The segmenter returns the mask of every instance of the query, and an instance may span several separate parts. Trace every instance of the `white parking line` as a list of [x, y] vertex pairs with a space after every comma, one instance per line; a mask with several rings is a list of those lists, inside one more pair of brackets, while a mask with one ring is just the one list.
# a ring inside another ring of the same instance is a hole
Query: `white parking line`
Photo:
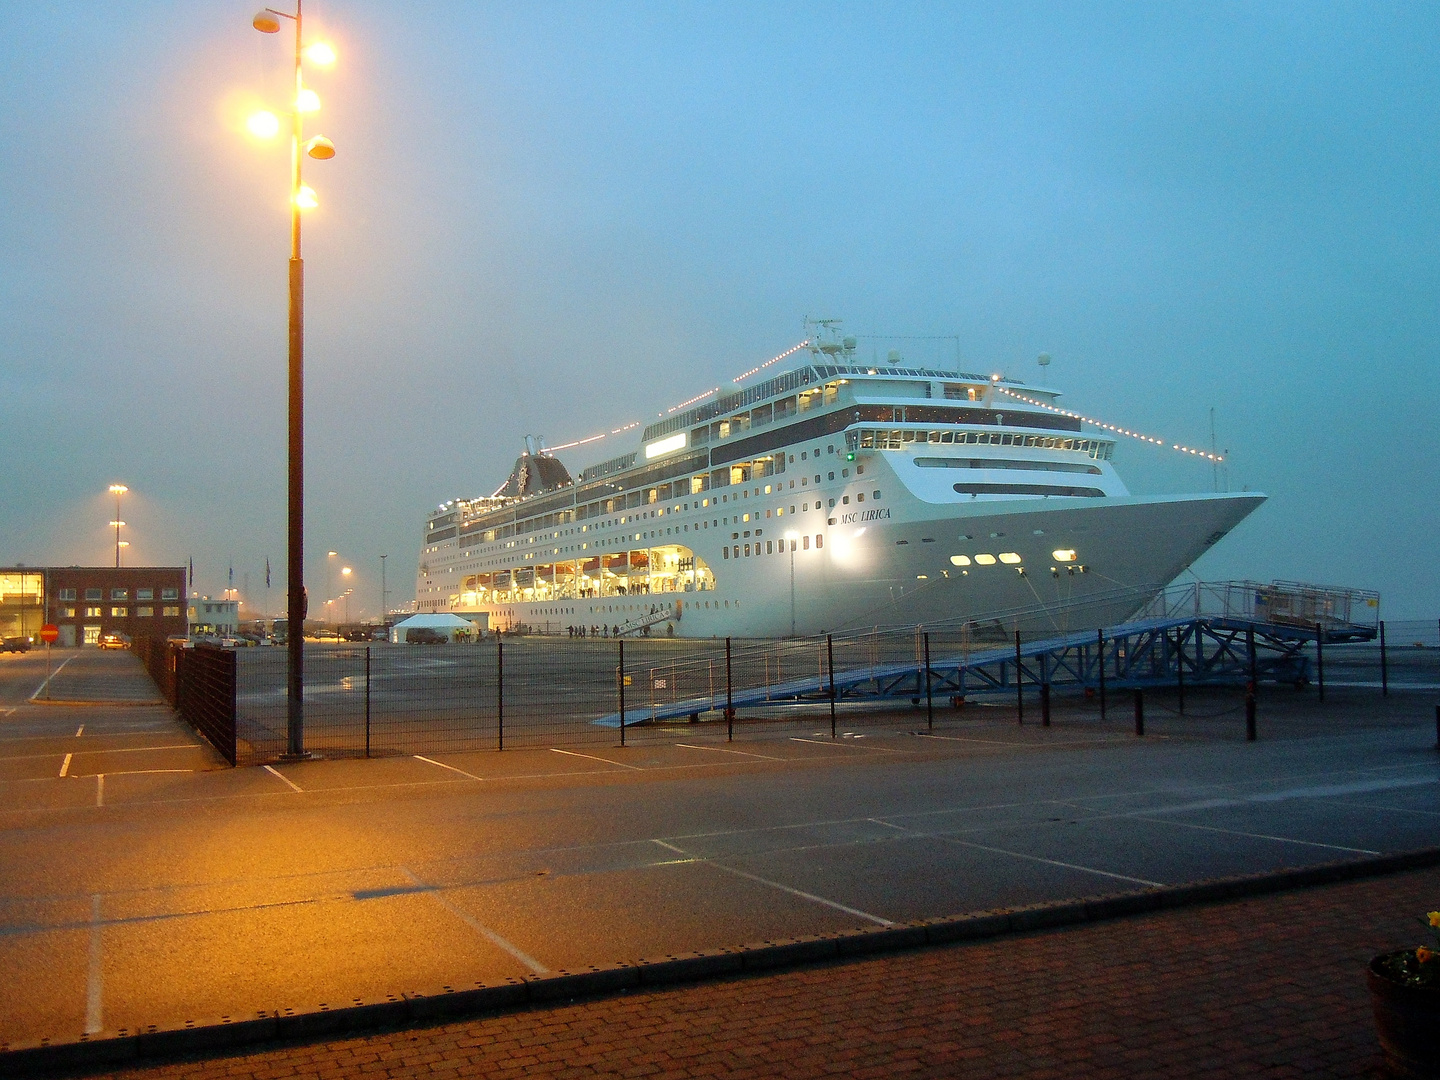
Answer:
[[66, 753], [59, 772], [59, 777], [66, 777], [73, 755], [70, 753]]
[[446, 764], [421, 755], [413, 755], [416, 759], [451, 771], [476, 781], [483, 781], [484, 778], [475, 775], [459, 768]]
[[81, 724], [77, 729], [75, 737], [80, 738], [83, 734], [85, 724]]
[[721, 871], [759, 883], [800, 898], [832, 908], [886, 927], [895, 925], [892, 921], [786, 885], [716, 862], [706, 860], [707, 864]]
[[[195, 749], [198, 744], [168, 744], [158, 746], [98, 749], [87, 751], [75, 751], [76, 755], [97, 754], [109, 754], [131, 752], [140, 752], [179, 749]], [[51, 757], [51, 754], [31, 754], [29, 755], [12, 755], [0, 756], [0, 761], [23, 761]]]
[[945, 836], [936, 837], [947, 843], [965, 846], [1067, 869], [1074, 870], [1151, 887], [1163, 887], [1165, 883], [1148, 880], [1051, 859], [963, 840]]
[[[446, 909], [484, 937], [519, 961], [537, 975], [546, 975], [551, 970], [464, 911], [454, 905], [438, 889], [429, 889], [429, 894]], [[399, 868], [412, 883], [418, 886], [425, 886], [423, 882], [409, 870], [403, 866]]]
[[55, 668], [30, 696], [30, 700], [35, 700], [46, 688], [53, 679], [73, 658], [73, 656], [65, 659], [60, 665]]
[[1370, 855], [1380, 855], [1379, 851], [1315, 842], [1305, 841], [1292, 838], [1267, 834], [1262, 834], [1170, 820], [1164, 817], [1140, 814], [1130, 815], [1136, 819], [1167, 824], [1177, 827], [1280, 842], [1346, 852]]
[[900, 754], [908, 754], [912, 751], [882, 747], [871, 744], [864, 744], [846, 741], [839, 739], [830, 740], [799, 737], [791, 737], [789, 741], [794, 741], [825, 746], [848, 746], [861, 749]]
[[102, 1029], [102, 975], [101, 894], [92, 894], [92, 907], [88, 963], [86, 1021], [86, 1034], [98, 1034]]
[[645, 771], [639, 767], [618, 762], [600, 757], [551, 747], [550, 749], [554, 752], [569, 756], [573, 756], [583, 758], [637, 771]]
[[104, 803], [104, 789], [105, 773], [96, 774], [97, 783], [96, 800], [96, 807], [103, 807]]
[[782, 761], [786, 759], [726, 748], [691, 744], [674, 744], [678, 747], [725, 753], [772, 761]]
[[298, 793], [303, 793], [303, 790], [273, 767], [269, 765], [264, 765], [263, 769], [279, 779], [290, 787], [294, 791]]

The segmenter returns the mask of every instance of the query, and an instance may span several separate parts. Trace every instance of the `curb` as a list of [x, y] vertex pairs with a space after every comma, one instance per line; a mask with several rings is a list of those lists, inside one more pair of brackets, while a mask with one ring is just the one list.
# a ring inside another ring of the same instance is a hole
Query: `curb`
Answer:
[[241, 1020], [228, 1017], [172, 1029], [121, 1030], [117, 1035], [57, 1044], [44, 1040], [38, 1045], [16, 1047], [0, 1043], [0, 1076], [31, 1076], [165, 1063], [288, 1042], [292, 1043], [473, 1018], [524, 1008], [606, 997], [633, 989], [659, 988], [761, 972], [772, 973], [861, 957], [1073, 926], [1204, 904], [1229, 901], [1440, 866], [1440, 847], [1271, 872], [937, 918], [888, 927], [781, 940], [512, 980], [505, 983], [388, 995], [387, 1000], [332, 1006], [322, 1002], [311, 1010], [284, 1009]]

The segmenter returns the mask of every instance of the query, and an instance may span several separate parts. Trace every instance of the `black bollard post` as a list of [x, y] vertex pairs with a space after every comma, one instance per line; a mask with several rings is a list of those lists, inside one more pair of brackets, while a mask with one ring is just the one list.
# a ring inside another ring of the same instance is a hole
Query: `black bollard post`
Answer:
[[833, 659], [833, 646], [832, 635], [828, 634], [826, 636], [830, 710], [831, 728], [832, 739], [836, 737], [836, 694]]
[[1143, 689], [1137, 686], [1134, 690], [1134, 714], [1135, 736], [1144, 737], [1144, 710]]
[[1175, 642], [1176, 646], [1175, 653], [1177, 668], [1177, 679], [1178, 713], [1182, 718], [1185, 714], [1184, 657], [1183, 638], [1184, 630], [1177, 630]]
[[1015, 678], [1017, 705], [1017, 723], [1023, 726], [1023, 695], [1021, 649], [1021, 637], [1018, 629], [1014, 632], [1015, 656]]
[[1382, 696], [1388, 696], [1388, 663], [1386, 641], [1386, 630], [1385, 623], [1382, 619], [1379, 623], [1379, 633], [1381, 668]]
[[1105, 637], [1103, 629], [1097, 629], [1098, 650], [1097, 659], [1097, 666], [1099, 674], [1099, 686], [1100, 718], [1102, 722], [1106, 720], [1106, 685], [1105, 662]]
[[1316, 646], [1318, 699], [1322, 703], [1325, 699], [1323, 628], [1318, 622], [1315, 626], [1317, 637]]
[[727, 741], [733, 741], [733, 730], [734, 714], [731, 669], [731, 640], [728, 636], [725, 641], [726, 659], [725, 665], [726, 681], [726, 708], [725, 713], [727, 721]]
[[626, 718], [625, 687], [624, 639], [620, 637], [619, 644], [619, 706], [620, 738], [621, 746], [625, 746], [625, 722]]
[[497, 635], [497, 694], [496, 698], [497, 716], [497, 750], [503, 750], [504, 717], [503, 710], [503, 640]]
[[1247, 628], [1246, 636], [1249, 665], [1249, 676], [1246, 692], [1246, 711], [1247, 741], [1255, 741], [1257, 737], [1256, 724], [1257, 662], [1254, 635], [1254, 628], [1253, 624]]
[[927, 730], [933, 732], [933, 700], [931, 682], [931, 669], [928, 631], [923, 634], [924, 651], [927, 721]]
[[1047, 681], [1041, 683], [1041, 691], [1042, 727], [1049, 727], [1051, 722], [1050, 697], [1051, 684]]
[[367, 646], [365, 652], [365, 757], [369, 759], [371, 751], [371, 647]]

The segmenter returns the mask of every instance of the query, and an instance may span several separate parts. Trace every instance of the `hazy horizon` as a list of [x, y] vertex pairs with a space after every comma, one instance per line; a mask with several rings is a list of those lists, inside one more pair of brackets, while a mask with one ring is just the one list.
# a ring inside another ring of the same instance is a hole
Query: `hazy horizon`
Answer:
[[[1055, 387], [1072, 410], [1177, 442], [1209, 447], [1212, 408], [1230, 489], [1264, 491], [1270, 500], [1194, 567], [1202, 579], [1291, 579], [1380, 590], [1387, 618], [1440, 615], [1440, 581], [1423, 567], [1440, 496], [1427, 391], [1437, 340], [1437, 9], [1419, 4], [1005, 5], [411, 5], [309, 0], [306, 20], [338, 49], [338, 64], [309, 78], [324, 106], [306, 125], [336, 141], [336, 159], [305, 165], [321, 206], [307, 216], [307, 576], [313, 614], [323, 605], [329, 551], [356, 570], [351, 618], [376, 614], [382, 553], [393, 603], [411, 597], [425, 514], [440, 502], [495, 491], [531, 432], [554, 446], [655, 416], [802, 341], [805, 317], [835, 317], [883, 356], [887, 334], [916, 362], [949, 362]], [[114, 551], [112, 482], [125, 483], [126, 564], [196, 565], [196, 588], [213, 596], [248, 575], [252, 605], [284, 606], [287, 149], [244, 133], [251, 105], [283, 106], [288, 37], [256, 34], [244, 5], [160, 4], [147, 11], [63, 3], [25, 12], [4, 41], [0, 373], [0, 565], [110, 564]], [[1115, 464], [1133, 493], [1210, 491], [1210, 465], [1122, 439]], [[571, 472], [631, 447], [610, 438], [559, 454]]]

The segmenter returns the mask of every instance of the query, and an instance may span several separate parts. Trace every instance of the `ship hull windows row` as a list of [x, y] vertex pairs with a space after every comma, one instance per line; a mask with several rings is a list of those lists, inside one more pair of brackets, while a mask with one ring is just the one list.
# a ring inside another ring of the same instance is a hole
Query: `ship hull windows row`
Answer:
[[[878, 450], [902, 450], [916, 444], [997, 446], [1081, 452], [1096, 460], [1110, 460], [1115, 444], [1106, 440], [1049, 436], [1015, 432], [988, 432], [941, 430], [894, 429], [888, 430], [861, 429], [847, 433], [853, 449]], [[995, 465], [987, 467], [1017, 467]]]
[[679, 545], [662, 546], [605, 553], [590, 557], [469, 575], [463, 579], [460, 594], [450, 599], [461, 611], [489, 604], [541, 601], [561, 599], [712, 591], [716, 583], [709, 566], [689, 548]]

